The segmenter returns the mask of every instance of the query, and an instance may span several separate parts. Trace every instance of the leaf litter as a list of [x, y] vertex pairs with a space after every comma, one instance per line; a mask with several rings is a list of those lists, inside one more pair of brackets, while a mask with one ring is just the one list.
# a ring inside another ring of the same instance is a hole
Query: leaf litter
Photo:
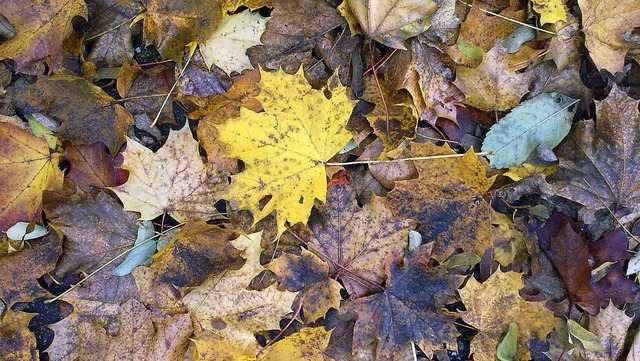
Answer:
[[[0, 4], [0, 61], [0, 162], [3, 166], [0, 199], [0, 266], [0, 358], [16, 360], [54, 359], [263, 360], [397, 360], [402, 359], [459, 360], [634, 360], [639, 353], [638, 319], [637, 252], [638, 244], [637, 156], [639, 63], [636, 2], [564, 1], [461, 2], [280, 0], [168, 1], [145, 0], [139, 4], [104, 1], [50, 1], [26, 10], [18, 0]], [[215, 45], [212, 39], [243, 40], [232, 45]]]

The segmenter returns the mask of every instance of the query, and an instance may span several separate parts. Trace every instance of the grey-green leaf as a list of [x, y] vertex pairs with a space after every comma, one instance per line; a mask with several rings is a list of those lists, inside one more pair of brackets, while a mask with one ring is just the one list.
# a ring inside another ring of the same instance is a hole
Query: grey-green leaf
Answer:
[[483, 152], [493, 151], [493, 154], [487, 156], [492, 167], [497, 168], [506, 168], [521, 165], [542, 144], [550, 149], [555, 148], [570, 131], [572, 120], [576, 110], [575, 99], [553, 92], [555, 93], [544, 93], [522, 103], [491, 128], [484, 141], [482, 147]]
[[534, 39], [536, 36], [536, 32], [535, 30], [525, 26], [521, 26], [504, 39], [502, 45], [507, 49], [507, 53], [511, 54], [517, 52], [521, 46], [523, 44]]
[[130, 251], [124, 261], [113, 270], [112, 274], [116, 276], [125, 276], [132, 272], [137, 266], [145, 264], [150, 264], [151, 262], [150, 256], [154, 254], [157, 248], [157, 240], [149, 240], [155, 236], [153, 225], [152, 221], [142, 221], [142, 223], [138, 230], [137, 238], [135, 242], [135, 246], [139, 246]]

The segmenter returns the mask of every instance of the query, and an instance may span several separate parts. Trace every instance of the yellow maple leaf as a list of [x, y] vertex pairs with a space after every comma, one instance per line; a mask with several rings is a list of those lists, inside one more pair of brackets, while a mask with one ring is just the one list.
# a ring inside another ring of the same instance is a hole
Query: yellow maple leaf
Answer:
[[[262, 103], [266, 112], [258, 113], [242, 108], [240, 118], [229, 120], [218, 126], [219, 139], [224, 145], [229, 157], [240, 158], [245, 164], [245, 170], [232, 177], [232, 181], [223, 198], [227, 199], [240, 208], [251, 210], [254, 216], [254, 224], [277, 209], [278, 236], [284, 232], [286, 220], [291, 224], [307, 221], [315, 198], [325, 202], [327, 184], [324, 164], [351, 139], [351, 135], [344, 127], [355, 102], [348, 99], [342, 85], [330, 86], [326, 89], [333, 93], [328, 100], [323, 91], [312, 89], [300, 69], [296, 75], [289, 75], [281, 71], [275, 73], [261, 72], [260, 95], [255, 98]], [[272, 196], [263, 208], [259, 208], [259, 201], [267, 196]], [[330, 80], [330, 84], [338, 83], [335, 77]]]
[[533, 9], [540, 14], [540, 23], [543, 25], [549, 23], [554, 24], [558, 21], [567, 21], [567, 11], [565, 1], [561, 0], [533, 0], [532, 3]]

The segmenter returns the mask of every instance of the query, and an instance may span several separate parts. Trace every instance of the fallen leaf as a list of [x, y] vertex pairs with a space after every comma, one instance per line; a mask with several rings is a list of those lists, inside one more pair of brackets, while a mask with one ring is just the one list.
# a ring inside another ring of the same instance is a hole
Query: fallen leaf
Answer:
[[513, 263], [517, 259], [521, 259], [527, 255], [527, 250], [523, 234], [516, 227], [509, 217], [500, 213], [492, 211], [491, 216], [491, 233], [494, 249], [494, 260], [498, 262], [501, 266], [506, 267]]
[[466, 98], [463, 103], [485, 111], [502, 111], [510, 109], [518, 105], [523, 95], [528, 92], [529, 83], [531, 79], [530, 73], [518, 73], [507, 70], [506, 49], [497, 41], [492, 48], [485, 54], [481, 64], [476, 68], [457, 67], [455, 84], [464, 94]]
[[0, 59], [12, 58], [16, 63], [16, 67], [19, 72], [32, 62], [51, 56], [52, 60], [50, 64], [51, 68], [60, 61], [63, 53], [63, 42], [73, 33], [72, 20], [73, 16], [81, 16], [87, 19], [87, 6], [83, 0], [35, 0], [27, 6], [21, 0], [9, 0], [2, 3], [2, 14], [15, 28], [15, 36], [11, 39], [2, 43], [0, 50]]
[[252, 11], [267, 6], [271, 6], [271, 0], [220, 0], [220, 5], [224, 15], [229, 11], [233, 12], [241, 6], [244, 6], [248, 8]]
[[593, 120], [579, 121], [564, 142], [557, 148], [560, 163], [558, 171], [548, 178], [549, 183], [553, 186], [554, 194], [571, 200], [584, 206], [586, 211], [594, 212], [598, 210], [607, 208], [613, 212], [618, 219], [630, 213], [638, 212], [640, 192], [636, 185], [640, 170], [637, 165], [640, 159], [640, 153], [634, 145], [640, 142], [638, 102], [629, 97], [615, 85], [608, 97], [601, 101], [596, 101], [597, 125]]
[[627, 51], [640, 48], [640, 44], [633, 34], [635, 28], [640, 27], [640, 8], [635, 0], [622, 0], [615, 3], [606, 2], [602, 0], [579, 0], [578, 4], [582, 13], [582, 23], [585, 36], [585, 43], [591, 58], [599, 69], [606, 69], [612, 73], [623, 72], [624, 60]]
[[74, 307], [74, 311], [70, 316], [51, 326], [56, 335], [51, 346], [47, 350], [52, 359], [59, 360], [97, 359], [113, 361], [126, 359], [145, 360], [159, 359], [170, 360], [183, 359], [192, 331], [192, 324], [188, 313], [175, 315], [155, 314], [139, 301], [131, 299], [121, 304], [107, 304], [100, 302], [74, 298], [68, 300]]
[[153, 257], [154, 261], [151, 266], [154, 284], [164, 283], [176, 287], [182, 288], [200, 286], [208, 277], [217, 275], [227, 270], [240, 268], [245, 261], [240, 257], [240, 252], [228, 242], [233, 238], [237, 238], [237, 235], [217, 226], [207, 224], [201, 220], [197, 220], [185, 224], [174, 238], [157, 253]]
[[65, 147], [63, 154], [65, 158], [70, 164], [70, 171], [66, 178], [74, 183], [85, 192], [91, 192], [96, 190], [96, 188], [104, 188], [117, 186], [125, 182], [127, 175], [125, 171], [114, 166], [113, 157], [107, 153], [105, 145], [101, 143], [94, 143], [90, 145], [80, 145], [76, 146], [72, 145]]
[[461, 311], [461, 316], [464, 321], [478, 329], [478, 334], [472, 339], [471, 350], [475, 361], [487, 361], [494, 360], [496, 349], [502, 334], [506, 332], [511, 322], [517, 323], [519, 330], [517, 354], [514, 360], [522, 361], [530, 359], [529, 344], [531, 338], [536, 338], [541, 341], [545, 340], [547, 335], [553, 328], [556, 322], [552, 312], [546, 309], [542, 302], [528, 302], [519, 296], [519, 292], [524, 286], [521, 280], [522, 274], [514, 272], [503, 272], [499, 270], [493, 274], [484, 283], [480, 283], [471, 277], [464, 288], [459, 290], [460, 296], [467, 309], [466, 313]]
[[540, 24], [542, 25], [550, 23], [554, 24], [559, 21], [567, 21], [567, 6], [565, 0], [532, 0], [532, 4], [533, 10], [540, 14]]
[[454, 324], [457, 314], [446, 310], [443, 305], [454, 301], [456, 288], [461, 284], [463, 278], [448, 273], [443, 265], [435, 268], [427, 266], [427, 257], [414, 256], [409, 254], [401, 265], [398, 257], [390, 257], [386, 265], [387, 283], [385, 291], [371, 296], [356, 299], [348, 305], [346, 309], [355, 311], [358, 315], [353, 331], [353, 341], [354, 355], [371, 344], [378, 358], [395, 359], [393, 355], [413, 340], [428, 356], [445, 345], [455, 345], [458, 333]]
[[550, 150], [556, 147], [570, 131], [574, 114], [577, 108], [576, 106], [567, 107], [576, 100], [562, 94], [554, 93], [543, 93], [529, 100], [522, 102], [490, 129], [483, 142], [482, 152], [493, 152], [487, 156], [493, 168], [507, 168], [521, 165], [541, 147], [546, 150]]
[[[251, 68], [251, 63], [245, 51], [252, 46], [261, 44], [259, 39], [264, 31], [268, 18], [263, 17], [259, 14], [248, 11], [242, 13], [226, 16], [222, 20], [215, 31], [209, 35], [208, 39], [201, 45], [200, 50], [206, 64], [209, 68], [214, 64], [229, 74], [235, 71], [239, 73], [245, 69]], [[224, 53], [219, 49], [225, 49]]]
[[582, 238], [580, 225], [576, 222], [571, 221], [569, 217], [555, 212], [547, 221], [543, 229], [537, 231], [540, 247], [550, 259], [563, 280], [572, 301], [581, 306], [590, 313], [594, 315], [598, 313], [602, 300], [592, 287], [591, 282], [591, 268], [588, 263], [589, 257], [589, 252], [586, 241]]
[[377, 41], [392, 48], [405, 49], [403, 42], [407, 39], [423, 32], [429, 28], [430, 24], [430, 18], [438, 9], [441, 3], [432, 1], [402, 0], [391, 2], [383, 0], [346, 0], [352, 13], [358, 21], [365, 34]]
[[[68, 274], [84, 272], [88, 274], [95, 270], [134, 244], [137, 234], [138, 227], [135, 223], [136, 218], [133, 214], [124, 212], [119, 204], [104, 192], [77, 199], [69, 198], [65, 202], [46, 209], [54, 230], [60, 234], [66, 236], [62, 255], [53, 274], [56, 279], [61, 279]], [[111, 272], [115, 266], [122, 262], [122, 258], [106, 268], [103, 272], [88, 280], [82, 288], [75, 289], [74, 294], [79, 297], [107, 302], [122, 302], [136, 293], [135, 285], [131, 276], [119, 277], [112, 277]]]
[[[0, 273], [0, 300], [10, 308], [15, 302], [28, 302], [35, 298], [49, 296], [48, 292], [40, 286], [37, 279], [43, 275], [54, 270], [56, 263], [62, 252], [62, 239], [55, 233], [50, 233], [44, 237], [38, 240], [30, 241], [28, 246], [19, 251], [6, 255], [0, 256], [0, 267], [4, 271]], [[1, 346], [0, 350], [4, 350]]]
[[38, 80], [34, 85], [29, 87], [23, 98], [33, 106], [43, 108], [48, 116], [61, 124], [56, 130], [59, 137], [77, 144], [91, 144], [97, 142], [103, 142], [109, 149], [111, 154], [115, 155], [125, 141], [127, 127], [134, 122], [133, 117], [120, 105], [114, 103], [114, 99], [98, 87], [83, 78], [67, 75], [55, 75]]
[[255, 68], [259, 65], [262, 69], [276, 71], [281, 68], [285, 73], [294, 74], [302, 66], [309, 83], [316, 89], [324, 87], [328, 78], [338, 71], [342, 83], [347, 84], [352, 53], [357, 43], [356, 39], [344, 34], [341, 28], [346, 26], [345, 19], [341, 17], [339, 11], [330, 6], [325, 0], [274, 0], [270, 19], [263, 34], [260, 39], [263, 45], [259, 45], [248, 49], [247, 54]]
[[308, 242], [310, 250], [329, 263], [331, 274], [342, 281], [347, 291], [355, 297], [369, 294], [379, 291], [385, 274], [384, 263], [389, 256], [402, 254], [407, 247], [408, 232], [415, 226], [415, 222], [400, 219], [394, 220], [391, 213], [380, 198], [375, 197], [362, 207], [358, 206], [353, 189], [348, 185], [336, 185], [327, 190], [327, 201], [312, 214], [309, 220], [309, 226], [313, 233]]
[[[232, 181], [222, 197], [229, 200], [240, 208], [250, 210], [254, 217], [254, 224], [275, 210], [277, 210], [278, 236], [284, 232], [287, 220], [291, 225], [299, 222], [306, 223], [315, 199], [325, 202], [327, 184], [324, 164], [348, 142], [352, 135], [343, 128], [355, 102], [348, 99], [343, 86], [330, 86], [327, 90], [332, 92], [331, 99], [327, 99], [322, 91], [311, 89], [301, 71], [292, 77], [281, 71], [274, 73], [262, 72], [260, 86], [261, 92], [257, 98], [265, 108], [265, 112], [257, 113], [241, 108], [241, 118], [227, 120], [224, 124], [218, 125], [219, 139], [225, 145], [227, 156], [238, 158], [245, 163], [245, 170], [232, 177]], [[269, 194], [272, 198], [260, 209], [259, 201]]]
[[0, 196], [0, 230], [6, 230], [17, 222], [22, 221], [30, 222], [35, 216], [39, 214], [42, 206], [42, 195], [45, 190], [55, 190], [62, 187], [63, 173], [58, 166], [60, 155], [56, 153], [50, 154], [47, 142], [42, 138], [35, 137], [16, 125], [2, 122], [0, 126], [0, 141], [3, 145], [0, 149], [0, 163], [3, 168], [3, 175], [0, 179], [0, 188], [2, 192]]
[[190, 219], [201, 218], [209, 219], [219, 214], [214, 206], [224, 182], [215, 165], [203, 163], [198, 150], [198, 142], [193, 139], [189, 127], [185, 126], [180, 130], [171, 132], [164, 146], [155, 153], [131, 139], [127, 139], [127, 148], [123, 154], [124, 158], [123, 168], [129, 171], [129, 178], [126, 183], [119, 186], [110, 188], [116, 193], [123, 203], [126, 210], [139, 212], [141, 220], [151, 220], [162, 214], [168, 214], [180, 222]]
[[167, 1], [163, 0], [145, 0], [145, 6], [144, 31], [145, 37], [153, 42], [161, 54], [165, 57], [181, 63], [184, 47], [190, 42], [204, 43], [208, 35], [217, 27], [222, 15], [220, 5], [218, 1], [204, 3], [198, 0]]
[[261, 361], [276, 361], [288, 359], [292, 360], [309, 361], [323, 361], [328, 359], [323, 352], [328, 344], [331, 331], [325, 331], [323, 327], [315, 327], [313, 328], [305, 327], [295, 334], [291, 335], [267, 348], [260, 355], [257, 359]]
[[[490, 223], [491, 209], [482, 196], [493, 184], [494, 178], [485, 177], [485, 167], [481, 164], [473, 151], [469, 151], [463, 158], [426, 159], [414, 162], [419, 174], [417, 179], [396, 182], [395, 187], [385, 198], [386, 205], [396, 217], [414, 219], [421, 223], [419, 230], [424, 243], [434, 241], [432, 257], [442, 262], [458, 248], [482, 255], [486, 249], [491, 247]], [[455, 152], [447, 145], [439, 147], [431, 143], [411, 143], [411, 156], [415, 157], [454, 154]]]
[[339, 309], [341, 300], [340, 290], [342, 289], [342, 285], [330, 277], [330, 268], [328, 264], [317, 256], [303, 248], [301, 256], [288, 253], [284, 254], [268, 264], [267, 268], [276, 274], [276, 278], [279, 284], [288, 291], [295, 292], [302, 291], [300, 295], [304, 317], [308, 322], [313, 322], [325, 316], [326, 312], [331, 308]]
[[384, 66], [382, 70], [388, 78], [388, 83], [394, 88], [398, 90], [402, 88], [407, 89], [411, 95], [419, 117], [434, 125], [438, 117], [442, 117], [456, 121], [457, 115], [455, 104], [463, 101], [464, 96], [453, 83], [454, 73], [450, 62], [440, 50], [431, 46], [424, 37], [420, 36], [411, 40], [409, 50], [397, 52]]
[[0, 319], [0, 358], [7, 360], [23, 361], [38, 360], [38, 351], [36, 348], [36, 340], [33, 333], [28, 328], [29, 320], [34, 316], [24, 312], [7, 311], [3, 313]]
[[632, 322], [633, 318], [626, 315], [624, 310], [620, 310], [611, 303], [596, 316], [590, 317], [588, 329], [593, 333], [598, 336], [599, 340], [605, 351], [601, 352], [597, 352], [587, 351], [585, 356], [587, 360], [618, 360], [624, 351], [624, 342]]
[[278, 323], [282, 317], [291, 311], [291, 307], [296, 294], [288, 291], [278, 291], [274, 285], [260, 291], [246, 289], [253, 278], [265, 269], [260, 263], [259, 258], [261, 250], [260, 244], [261, 232], [247, 236], [242, 236], [232, 242], [236, 248], [242, 250], [246, 261], [241, 269], [226, 272], [216, 277], [211, 278], [185, 296], [183, 300], [195, 318], [202, 327], [210, 331], [217, 337], [229, 340], [247, 352], [258, 352], [260, 348], [254, 336], [255, 332], [272, 329], [279, 329]]

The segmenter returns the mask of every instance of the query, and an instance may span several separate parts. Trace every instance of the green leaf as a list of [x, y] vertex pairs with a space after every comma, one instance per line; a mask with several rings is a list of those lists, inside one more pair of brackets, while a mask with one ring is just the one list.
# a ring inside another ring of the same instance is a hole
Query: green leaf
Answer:
[[[140, 246], [133, 249], [127, 256], [124, 261], [113, 270], [112, 274], [116, 276], [125, 276], [132, 272], [137, 266], [145, 264], [150, 264], [152, 260], [150, 258], [157, 250], [157, 240], [148, 240], [155, 236], [153, 224], [151, 221], [142, 221], [138, 231], [135, 246]], [[143, 243], [144, 245], [139, 245]]]
[[517, 348], [517, 339], [519, 330], [517, 324], [512, 322], [509, 326], [509, 330], [508, 332], [498, 346], [496, 352], [498, 359], [502, 361], [513, 361], [516, 354]]
[[539, 147], [546, 150], [556, 147], [569, 132], [573, 116], [576, 110], [574, 105], [575, 99], [554, 92], [541, 94], [523, 103], [515, 108], [498, 123], [494, 125], [487, 134], [482, 147], [483, 152], [493, 151], [493, 154], [487, 156], [493, 168], [506, 168], [520, 165], [526, 161], [534, 150]]
[[466, 41], [459, 41], [457, 44], [459, 50], [466, 56], [470, 58], [475, 60], [480, 61], [483, 59], [484, 53], [482, 49]]

